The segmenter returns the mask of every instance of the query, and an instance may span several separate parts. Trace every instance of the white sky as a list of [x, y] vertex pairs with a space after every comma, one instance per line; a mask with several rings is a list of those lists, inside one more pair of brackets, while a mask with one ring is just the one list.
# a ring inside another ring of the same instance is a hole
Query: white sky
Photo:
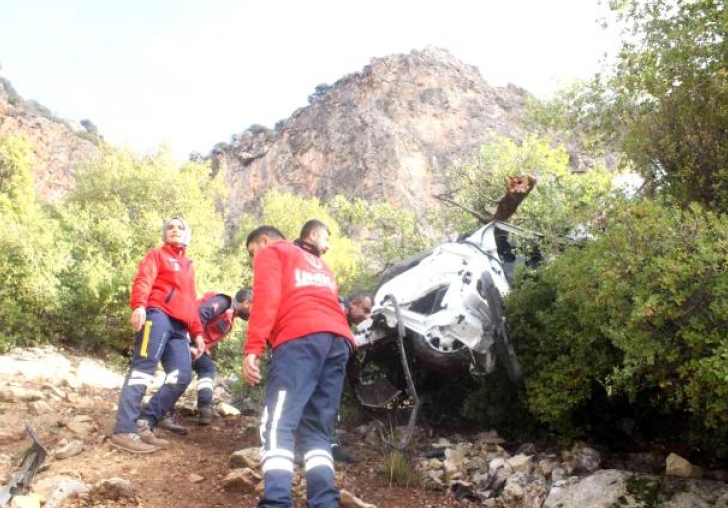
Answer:
[[62, 118], [92, 120], [106, 138], [115, 145], [128, 144], [138, 151], [152, 151], [165, 142], [183, 159], [191, 151], [208, 152], [213, 145], [254, 124], [273, 125], [303, 105], [317, 84], [330, 83], [365, 66], [371, 58], [406, 52], [430, 45], [444, 48], [463, 62], [477, 66], [488, 83], [499, 87], [511, 82], [545, 98], [576, 77], [586, 78], [598, 71], [605, 51], [615, 50], [617, 38], [601, 29], [597, 21], [605, 12], [597, 0], [370, 0], [359, 2], [340, 0], [121, 0], [3, 0], [0, 15], [0, 75], [9, 79], [24, 98], [37, 100]]

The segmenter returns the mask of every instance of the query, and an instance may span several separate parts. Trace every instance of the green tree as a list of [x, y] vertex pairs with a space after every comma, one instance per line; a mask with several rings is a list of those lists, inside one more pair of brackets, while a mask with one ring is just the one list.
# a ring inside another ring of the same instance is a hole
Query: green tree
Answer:
[[77, 187], [57, 209], [71, 249], [71, 260], [61, 275], [63, 313], [59, 318], [66, 338], [81, 346], [93, 349], [123, 348], [131, 334], [128, 322], [129, 291], [140, 260], [148, 250], [161, 244], [162, 219], [175, 215], [182, 215], [192, 226], [192, 240], [187, 254], [194, 260], [198, 293], [214, 290], [232, 293], [239, 287], [245, 272], [242, 253], [225, 248], [224, 218], [216, 205], [225, 195], [221, 180], [209, 178], [209, 167], [190, 162], [179, 169], [170, 153], [163, 150], [150, 156], [139, 156], [127, 150], [104, 148], [99, 159], [80, 168], [77, 173]]
[[37, 341], [41, 342], [51, 340], [55, 333], [54, 322], [47, 317], [58, 307], [58, 273], [67, 261], [66, 246], [60, 237], [58, 223], [44, 211], [36, 199], [30, 169], [34, 161], [32, 145], [21, 136], [8, 136], [0, 140], [0, 243], [0, 270], [3, 274], [3, 283], [0, 289], [0, 350], [19, 344]]
[[31, 143], [21, 136], [8, 136], [0, 139], [0, 203], [3, 207], [3, 211], [21, 215], [32, 212], [37, 206], [30, 169], [34, 161], [34, 157]]
[[567, 425], [576, 410], [590, 404], [599, 392], [612, 399], [625, 398], [634, 403], [646, 404], [655, 413], [689, 416], [691, 429], [705, 444], [711, 433], [724, 436], [728, 430], [728, 281], [728, 217], [711, 213], [696, 205], [684, 210], [646, 201], [613, 208], [605, 219], [607, 227], [599, 238], [571, 249], [533, 275], [527, 273], [507, 299], [508, 320], [525, 373], [529, 408], [543, 421], [556, 425]]
[[258, 219], [248, 216], [243, 218], [244, 227], [240, 229], [246, 234], [260, 224], [267, 224], [275, 226], [290, 240], [297, 238], [304, 223], [311, 219], [317, 219], [327, 224], [331, 232], [330, 249], [325, 255], [325, 261], [336, 276], [340, 291], [343, 294], [352, 289], [357, 279], [357, 274], [362, 270], [363, 260], [359, 246], [349, 238], [341, 234], [338, 224], [317, 198], [307, 198], [270, 190], [263, 198], [261, 205], [261, 215]]
[[422, 233], [415, 215], [405, 210], [396, 210], [386, 203], [369, 203], [359, 198], [350, 199], [341, 195], [337, 195], [327, 203], [327, 208], [347, 236], [360, 238], [359, 242], [365, 261], [359, 280], [359, 287], [370, 287], [374, 285], [376, 275], [392, 264], [425, 249], [428, 243]]
[[624, 162], [644, 177], [651, 191], [663, 191], [674, 197], [681, 207], [696, 201], [714, 209], [725, 210], [728, 202], [728, 134], [725, 128], [728, 118], [728, 7], [724, 0], [698, 0], [687, 2], [675, 0], [613, 0], [610, 4], [623, 28], [623, 42], [615, 65], [596, 77], [588, 84], [565, 92], [558, 106], [576, 127], [598, 145], [618, 150], [625, 155]]
[[[507, 138], [500, 137], [481, 147], [481, 157], [476, 163], [453, 166], [447, 171], [446, 184], [461, 205], [485, 215], [494, 208], [506, 192], [505, 183], [507, 177], [529, 174], [537, 178], [537, 184], [528, 197], [523, 201], [510, 222], [551, 235], [567, 235], [577, 227], [588, 229], [613, 198], [612, 175], [601, 165], [586, 173], [574, 173], [569, 166], [569, 155], [563, 146], [553, 147], [547, 139], [532, 135], [519, 144]], [[450, 222], [461, 231], [470, 231], [479, 227], [477, 219], [473, 215], [458, 209], [450, 209]]]

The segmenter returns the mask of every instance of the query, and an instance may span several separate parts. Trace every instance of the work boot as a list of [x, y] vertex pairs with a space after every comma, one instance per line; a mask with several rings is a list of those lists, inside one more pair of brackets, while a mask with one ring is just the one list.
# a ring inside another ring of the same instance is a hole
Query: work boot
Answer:
[[130, 453], [141, 454], [151, 453], [159, 449], [157, 447], [143, 441], [138, 433], [114, 433], [109, 439], [110, 446]]
[[187, 427], [176, 421], [176, 420], [173, 414], [166, 414], [157, 424], [156, 428], [164, 430], [175, 434], [182, 435], [187, 435], [189, 431], [188, 427]]
[[147, 420], [141, 419], [137, 421], [138, 434], [143, 442], [153, 446], [157, 448], [169, 448], [170, 442], [164, 439], [158, 438], [154, 433]]
[[212, 403], [208, 403], [206, 404], [198, 405], [199, 414], [198, 417], [198, 425], [209, 425], [212, 423], [213, 413]]
[[332, 444], [331, 452], [333, 457], [334, 461], [338, 462], [349, 463], [355, 463], [359, 462], [359, 459], [355, 457], [345, 448], [338, 444]]

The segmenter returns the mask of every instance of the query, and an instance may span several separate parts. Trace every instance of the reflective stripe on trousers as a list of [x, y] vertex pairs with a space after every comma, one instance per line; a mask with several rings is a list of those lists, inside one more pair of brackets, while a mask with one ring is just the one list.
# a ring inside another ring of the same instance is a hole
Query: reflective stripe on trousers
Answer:
[[330, 450], [330, 445], [340, 401], [346, 365], [350, 350], [347, 339], [328, 333], [317, 333], [294, 340], [281, 345], [273, 351], [267, 373], [266, 404], [261, 421], [261, 435], [263, 447], [262, 466], [265, 483], [265, 491], [259, 503], [260, 508], [291, 506], [290, 494], [293, 472], [293, 461], [295, 446], [294, 435], [299, 439], [306, 467], [308, 506], [312, 508], [326, 508], [338, 505], [339, 494], [334, 485], [334, 465]]

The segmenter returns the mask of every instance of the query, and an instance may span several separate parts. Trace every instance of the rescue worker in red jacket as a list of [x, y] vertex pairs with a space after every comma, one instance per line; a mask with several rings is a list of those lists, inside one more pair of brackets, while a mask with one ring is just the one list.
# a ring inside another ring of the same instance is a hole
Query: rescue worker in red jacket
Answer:
[[[134, 357], [120, 394], [114, 432], [109, 441], [113, 447], [132, 453], [150, 453], [169, 445], [168, 441], [158, 438], [153, 431], [156, 424], [172, 407], [191, 381], [191, 364], [190, 337], [194, 337], [197, 356], [205, 352], [203, 330], [196, 307], [195, 277], [192, 262], [186, 255], [186, 248], [190, 241], [191, 233], [189, 225], [181, 217], [174, 217], [164, 222], [163, 231], [164, 245], [148, 252], [140, 263], [131, 291], [130, 306], [132, 310], [131, 323], [135, 332]], [[164, 384], [143, 409], [140, 402], [151, 383], [160, 360], [166, 373]]]
[[[210, 353], [212, 348], [218, 343], [225, 339], [232, 330], [235, 317], [248, 321], [252, 300], [252, 289], [242, 288], [236, 294], [234, 299], [227, 295], [213, 292], [206, 293], [197, 301], [199, 318], [204, 329], [205, 353], [199, 356], [192, 364], [192, 369], [197, 375], [197, 391], [198, 425], [208, 425], [212, 422], [213, 408], [212, 409], [214, 381], [217, 372], [215, 364]], [[184, 435], [188, 434], [188, 428], [175, 420], [173, 410], [158, 423], [157, 427], [177, 434]]]
[[[326, 508], [338, 506], [339, 493], [334, 484], [334, 466], [330, 445], [339, 405], [347, 360], [354, 347], [354, 340], [338, 298], [337, 286], [332, 273], [320, 258], [298, 245], [286, 241], [281, 232], [271, 226], [261, 226], [249, 234], [245, 243], [253, 261], [253, 288], [256, 300], [251, 313], [243, 363], [243, 377], [250, 384], [255, 385], [261, 382], [259, 361], [268, 343], [273, 348], [267, 368], [266, 400], [261, 423], [262, 446], [262, 467], [265, 489], [257, 507], [263, 508], [292, 506], [291, 491], [294, 463], [295, 435], [301, 441], [307, 480], [307, 503], [310, 508]], [[328, 229], [322, 222], [314, 220], [304, 225], [316, 229], [314, 248], [319, 250], [328, 246]]]
[[[372, 299], [368, 294], [362, 291], [356, 291], [346, 298], [339, 296], [339, 302], [346, 315], [348, 323], [351, 329], [369, 317], [372, 307]], [[295, 244], [315, 256], [319, 257], [325, 254], [329, 249], [328, 236], [324, 239], [318, 227], [313, 227], [310, 221], [303, 226], [298, 239], [294, 240]], [[340, 444], [335, 431], [331, 443], [331, 451], [334, 461], [339, 462], [355, 463], [359, 460]], [[300, 463], [300, 456], [297, 449], [295, 460]]]

